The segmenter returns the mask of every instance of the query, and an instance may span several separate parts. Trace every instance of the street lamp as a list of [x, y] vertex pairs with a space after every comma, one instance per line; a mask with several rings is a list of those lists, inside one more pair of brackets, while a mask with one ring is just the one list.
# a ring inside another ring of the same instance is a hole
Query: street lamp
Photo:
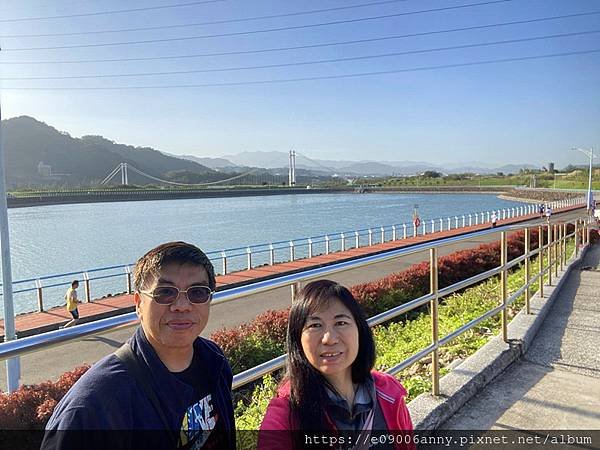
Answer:
[[587, 204], [587, 209], [589, 213], [594, 205], [592, 204], [593, 200], [592, 189], [592, 162], [595, 157], [593, 153], [593, 147], [587, 150], [575, 147], [573, 147], [572, 150], [576, 150], [581, 152], [585, 154], [589, 159], [589, 179], [588, 183]]

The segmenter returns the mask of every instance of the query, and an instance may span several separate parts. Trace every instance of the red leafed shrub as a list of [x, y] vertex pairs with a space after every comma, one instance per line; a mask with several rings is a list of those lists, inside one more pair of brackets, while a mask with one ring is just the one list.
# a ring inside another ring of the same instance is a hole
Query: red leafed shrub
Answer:
[[252, 332], [258, 337], [269, 338], [281, 342], [285, 342], [286, 339], [287, 325], [289, 313], [289, 308], [282, 310], [268, 310], [258, 316], [252, 321], [250, 325]]
[[286, 329], [289, 309], [276, 311], [269, 310], [257, 316], [253, 321], [231, 329], [221, 329], [211, 334], [210, 339], [217, 343], [222, 349], [235, 374], [241, 372], [282, 354], [285, 350]]
[[56, 405], [69, 389], [88, 369], [90, 365], [83, 365], [69, 372], [62, 374], [56, 382], [46, 382], [34, 385], [24, 385], [12, 393], [0, 393], [0, 429], [7, 430], [34, 429], [43, 429]]
[[226, 356], [232, 353], [238, 346], [239, 348], [241, 342], [248, 338], [250, 334], [250, 328], [247, 323], [235, 328], [223, 329], [216, 331], [211, 334], [210, 339], [219, 345], [225, 354]]

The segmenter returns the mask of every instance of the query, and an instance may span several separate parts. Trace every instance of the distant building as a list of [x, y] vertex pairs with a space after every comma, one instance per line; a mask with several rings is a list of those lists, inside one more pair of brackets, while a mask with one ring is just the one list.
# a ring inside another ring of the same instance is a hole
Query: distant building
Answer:
[[51, 166], [46, 164], [45, 165], [43, 161], [39, 161], [37, 168], [38, 174], [44, 177], [51, 177], [52, 175], [52, 168]]

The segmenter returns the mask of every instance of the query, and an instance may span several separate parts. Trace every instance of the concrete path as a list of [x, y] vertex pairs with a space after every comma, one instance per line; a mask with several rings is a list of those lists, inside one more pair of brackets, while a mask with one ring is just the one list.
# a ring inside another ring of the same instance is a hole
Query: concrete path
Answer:
[[[579, 266], [571, 272], [528, 351], [520, 361], [514, 364], [464, 406], [440, 428], [450, 430], [600, 430], [600, 268], [600, 246], [596, 245], [590, 249]], [[598, 448], [600, 442], [594, 442], [591, 448]]]

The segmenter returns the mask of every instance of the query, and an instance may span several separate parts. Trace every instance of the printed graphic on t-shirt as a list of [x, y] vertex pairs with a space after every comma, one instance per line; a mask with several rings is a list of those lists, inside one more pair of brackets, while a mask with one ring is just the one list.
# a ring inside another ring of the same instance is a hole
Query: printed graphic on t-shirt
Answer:
[[211, 394], [208, 395], [189, 407], [184, 415], [180, 433], [180, 448], [195, 450], [200, 450], [207, 441], [218, 420], [218, 414], [213, 406]]

